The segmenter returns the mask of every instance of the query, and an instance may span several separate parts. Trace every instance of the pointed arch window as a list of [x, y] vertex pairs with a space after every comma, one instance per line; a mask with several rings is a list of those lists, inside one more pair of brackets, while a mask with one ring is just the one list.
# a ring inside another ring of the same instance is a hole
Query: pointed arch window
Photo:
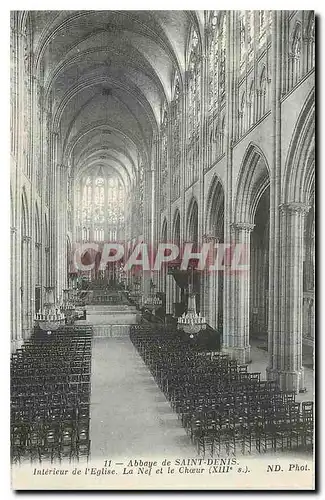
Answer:
[[167, 198], [167, 193], [168, 185], [167, 187], [168, 175], [168, 108], [166, 102], [163, 109], [163, 118], [161, 128], [161, 167], [160, 180], [161, 186], [160, 197], [161, 195], [160, 202], [160, 206], [165, 209]]
[[306, 36], [307, 40], [307, 72], [315, 66], [315, 18], [314, 13], [313, 11], [310, 15], [308, 20]]
[[220, 101], [225, 95], [225, 67], [226, 45], [226, 15], [224, 11], [213, 11], [210, 19], [209, 34], [210, 32], [209, 41], [209, 107], [212, 111], [219, 100]]
[[221, 154], [225, 153], [224, 152], [224, 148], [225, 130], [225, 116], [223, 116], [221, 121], [221, 125], [219, 135], [219, 149]]
[[267, 27], [270, 21], [270, 15], [269, 11], [259, 10], [258, 13], [258, 24], [259, 34], [258, 39], [259, 47], [261, 47], [266, 43], [267, 37]]
[[94, 205], [94, 219], [95, 223], [98, 223], [103, 224], [104, 222], [104, 178], [100, 177], [99, 177], [95, 180], [95, 184]]
[[239, 11], [239, 37], [240, 59], [240, 70], [244, 72], [245, 63], [249, 63], [253, 60], [254, 48], [255, 26], [255, 11], [248, 10], [246, 11]]
[[201, 75], [201, 58], [198, 35], [195, 29], [193, 29], [190, 40], [189, 47], [188, 77], [187, 81], [188, 89], [188, 126], [189, 138], [197, 131], [200, 120], [200, 105], [201, 85], [200, 81]]
[[82, 177], [76, 189], [76, 195], [77, 205], [76, 209], [77, 225], [80, 237], [84, 241], [88, 241], [92, 240], [102, 242], [111, 229], [118, 230], [122, 230], [124, 222], [124, 204], [125, 198], [123, 185], [117, 175], [104, 175], [101, 170], [97, 173], [91, 173]]
[[260, 82], [260, 91], [259, 95], [260, 99], [259, 110], [259, 117], [263, 117], [267, 110], [267, 88], [266, 71], [265, 67], [264, 67], [261, 73]]
[[254, 82], [252, 82], [250, 88], [248, 100], [248, 128], [250, 128], [254, 122]]
[[290, 59], [291, 59], [291, 70], [290, 74], [291, 80], [291, 86], [293, 86], [299, 81], [300, 77], [301, 50], [301, 24], [297, 23], [294, 30], [292, 40]]
[[180, 90], [179, 81], [176, 77], [174, 87], [173, 100], [171, 106], [171, 140], [172, 144], [171, 149], [171, 162], [172, 184], [172, 199], [173, 201], [179, 197], [180, 191], [180, 168], [181, 146], [181, 113]]
[[239, 137], [243, 135], [246, 130], [246, 96], [245, 92], [243, 92], [240, 103], [239, 118]]
[[241, 69], [243, 68], [246, 58], [246, 51], [247, 53], [246, 44], [246, 30], [245, 15], [245, 11], [241, 11], [240, 13], [239, 20], [239, 34], [240, 54], [240, 65]]
[[84, 185], [83, 191], [82, 206], [82, 219], [85, 221], [90, 221], [91, 216], [92, 194], [92, 181], [90, 177], [88, 177], [85, 182]]
[[247, 43], [248, 61], [250, 61], [253, 59], [254, 39], [255, 28], [254, 23], [254, 11], [250, 10], [252, 11], [247, 11]]

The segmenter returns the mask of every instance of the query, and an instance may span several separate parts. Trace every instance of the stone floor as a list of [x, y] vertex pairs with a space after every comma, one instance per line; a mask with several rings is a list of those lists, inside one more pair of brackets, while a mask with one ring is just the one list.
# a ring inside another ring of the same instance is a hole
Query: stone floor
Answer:
[[[194, 448], [169, 404], [155, 383], [150, 373], [128, 337], [123, 338], [94, 338], [93, 343], [92, 371], [91, 418], [90, 436], [91, 440], [91, 453], [92, 459], [126, 457], [164, 456], [169, 457], [192, 457], [196, 454]], [[252, 357], [253, 361], [249, 366], [249, 371], [259, 371], [265, 379], [265, 369], [267, 365], [267, 351], [258, 347], [259, 343], [252, 342]], [[305, 379], [307, 392], [297, 396], [297, 401], [313, 400], [313, 371], [309, 368], [305, 368]]]
[[90, 433], [92, 459], [100, 458], [125, 457], [168, 456], [172, 457], [181, 456], [193, 456], [193, 447], [190, 442], [176, 415], [154, 381], [150, 373], [128, 337], [123, 338], [94, 338], [93, 343], [92, 373], [91, 416]]

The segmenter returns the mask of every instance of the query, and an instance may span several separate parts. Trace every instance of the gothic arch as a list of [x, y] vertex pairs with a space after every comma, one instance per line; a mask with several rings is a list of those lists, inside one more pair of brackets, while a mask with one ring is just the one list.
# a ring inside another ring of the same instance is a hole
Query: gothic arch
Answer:
[[22, 193], [22, 216], [21, 220], [22, 226], [22, 236], [29, 236], [30, 234], [30, 226], [29, 215], [30, 211], [29, 210], [27, 197], [26, 192], [24, 187], [23, 186]]
[[216, 236], [221, 240], [223, 239], [223, 228], [224, 206], [224, 188], [220, 178], [216, 174], [211, 183], [209, 190], [206, 206], [206, 210], [205, 231], [207, 235], [211, 235]]
[[269, 185], [269, 167], [265, 156], [261, 149], [256, 145], [251, 143], [248, 147], [244, 156], [241, 166], [237, 181], [236, 194], [234, 206], [235, 221], [239, 223], [242, 222], [253, 224], [256, 210], [259, 200]]
[[167, 238], [167, 221], [166, 216], [163, 220], [161, 228], [161, 241], [166, 242]]
[[40, 243], [41, 241], [41, 227], [40, 223], [39, 210], [37, 202], [35, 204], [35, 243]]
[[180, 242], [180, 212], [178, 208], [176, 208], [173, 219], [172, 234], [172, 239], [175, 244]]
[[195, 47], [195, 51], [198, 56], [198, 57], [202, 56], [203, 48], [203, 46], [201, 34], [199, 27], [193, 23], [189, 30], [187, 39], [186, 48], [186, 68], [188, 68], [190, 63], [190, 59], [193, 49], [193, 40], [197, 39], [197, 44]]
[[290, 145], [285, 166], [282, 196], [283, 203], [298, 202], [307, 204], [309, 203], [314, 183], [314, 169], [315, 147], [315, 109], [314, 90], [309, 95], [303, 108], [298, 118]]
[[187, 213], [186, 235], [188, 240], [197, 243], [198, 235], [198, 205], [197, 201], [195, 197], [193, 197], [190, 202], [189, 205]]

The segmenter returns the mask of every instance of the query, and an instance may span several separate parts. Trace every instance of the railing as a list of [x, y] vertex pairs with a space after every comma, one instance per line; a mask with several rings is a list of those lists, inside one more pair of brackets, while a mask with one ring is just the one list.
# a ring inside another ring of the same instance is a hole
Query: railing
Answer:
[[130, 304], [125, 294], [121, 291], [96, 291], [92, 290], [86, 292], [85, 301], [86, 305], [125, 305]]

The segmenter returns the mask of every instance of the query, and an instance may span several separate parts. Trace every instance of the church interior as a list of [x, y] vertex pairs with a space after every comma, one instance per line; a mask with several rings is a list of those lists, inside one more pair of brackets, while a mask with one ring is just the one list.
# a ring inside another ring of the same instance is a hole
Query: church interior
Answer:
[[[11, 291], [11, 463], [133, 456], [217, 456], [274, 452], [313, 452], [314, 409], [315, 227], [315, 26], [314, 11], [75, 11], [12, 11], [10, 17], [11, 92], [10, 99], [11, 163], [10, 177]], [[233, 270], [226, 258], [218, 271], [200, 264], [199, 252], [205, 244], [214, 249], [244, 248], [246, 270]], [[145, 269], [144, 251], [163, 244], [162, 267]], [[193, 249], [185, 263], [172, 255], [174, 249]], [[120, 259], [105, 249], [107, 243], [124, 250]]]

